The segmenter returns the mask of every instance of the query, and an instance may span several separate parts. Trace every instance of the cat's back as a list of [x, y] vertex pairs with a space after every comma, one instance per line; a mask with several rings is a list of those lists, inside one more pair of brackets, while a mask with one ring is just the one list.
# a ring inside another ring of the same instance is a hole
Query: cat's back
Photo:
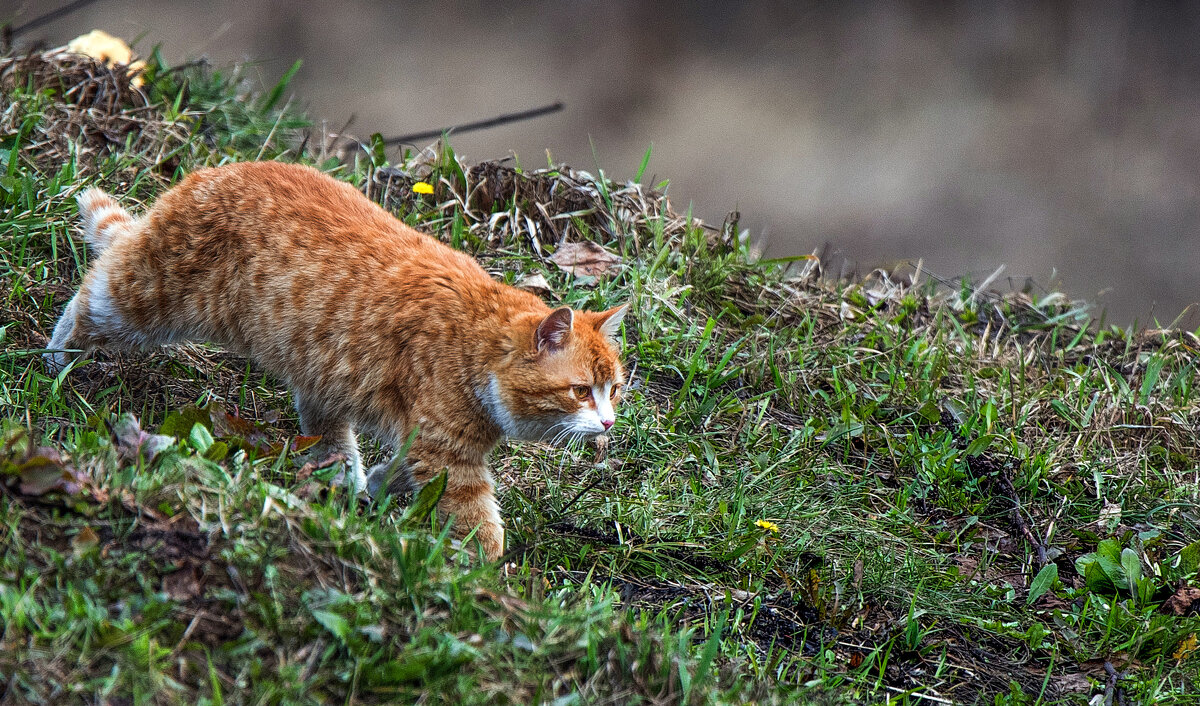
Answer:
[[351, 185], [308, 166], [275, 162], [243, 162], [195, 171], [161, 197], [147, 215], [147, 237], [141, 245], [144, 256], [156, 251], [159, 262], [186, 259], [191, 270], [246, 268], [253, 265], [260, 280], [274, 273], [293, 279], [296, 275], [327, 276], [326, 268], [336, 267], [375, 277], [391, 275], [410, 282], [414, 276], [444, 272], [461, 279], [489, 278], [472, 258], [402, 223]]
[[[210, 340], [264, 357], [261, 362], [281, 359], [286, 344], [299, 349], [312, 332], [366, 330], [401, 309], [415, 316], [414, 305], [428, 307], [472, 293], [491, 292], [495, 283], [473, 259], [402, 223], [351, 186], [308, 166], [273, 162], [245, 162], [198, 170], [160, 197], [144, 217], [139, 236], [113, 249], [111, 276], [122, 314], [142, 328], [172, 329], [174, 338]], [[259, 331], [277, 332], [266, 341]]]
[[243, 162], [195, 171], [161, 197], [149, 214], [152, 223], [159, 231], [186, 230], [195, 238], [232, 235], [266, 240], [297, 239], [297, 244], [310, 244], [331, 238], [340, 238], [345, 246], [345, 231], [351, 229], [360, 234], [360, 238], [404, 236], [414, 234], [352, 186], [308, 166], [275, 162]]

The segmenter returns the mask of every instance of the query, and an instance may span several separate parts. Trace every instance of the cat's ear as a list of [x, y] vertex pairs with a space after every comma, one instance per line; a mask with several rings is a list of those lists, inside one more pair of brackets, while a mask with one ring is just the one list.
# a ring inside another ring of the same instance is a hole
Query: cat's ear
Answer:
[[561, 307], [553, 311], [542, 320], [537, 329], [536, 336], [536, 343], [538, 352], [546, 351], [555, 352], [565, 347], [569, 338], [575, 313], [568, 307]]
[[611, 339], [616, 340], [618, 336], [621, 323], [629, 307], [629, 302], [598, 314], [595, 320], [595, 324], [598, 331], [603, 335]]

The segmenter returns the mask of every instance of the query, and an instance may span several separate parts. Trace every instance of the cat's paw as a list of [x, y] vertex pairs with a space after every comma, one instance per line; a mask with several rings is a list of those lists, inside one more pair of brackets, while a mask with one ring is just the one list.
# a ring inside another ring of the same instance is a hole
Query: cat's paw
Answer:
[[499, 523], [488, 522], [480, 525], [475, 533], [473, 542], [478, 542], [486, 559], [490, 561], [497, 561], [504, 554], [504, 529]]
[[330, 486], [345, 486], [355, 494], [362, 496], [369, 494], [369, 485], [368, 478], [360, 466], [356, 465], [337, 474], [330, 482]]
[[413, 485], [408, 468], [402, 461], [399, 465], [393, 460], [374, 465], [366, 474], [366, 492], [372, 497], [376, 497], [382, 493], [401, 494], [413, 492]]
[[56, 376], [62, 372], [69, 362], [68, 355], [64, 352], [58, 351], [43, 353], [43, 361], [46, 369], [49, 374]]

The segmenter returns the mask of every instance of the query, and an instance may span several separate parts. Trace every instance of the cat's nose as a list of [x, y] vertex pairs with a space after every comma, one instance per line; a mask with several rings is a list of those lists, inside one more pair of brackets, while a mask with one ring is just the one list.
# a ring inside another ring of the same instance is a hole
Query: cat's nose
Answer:
[[614, 420], [600, 420], [605, 430], [606, 431], [612, 427], [614, 423]]

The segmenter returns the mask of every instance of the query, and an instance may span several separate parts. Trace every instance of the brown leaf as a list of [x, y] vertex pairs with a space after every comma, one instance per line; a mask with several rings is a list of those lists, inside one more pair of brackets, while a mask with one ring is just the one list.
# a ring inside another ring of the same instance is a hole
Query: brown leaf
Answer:
[[54, 490], [70, 495], [77, 495], [82, 491], [83, 487], [89, 480], [87, 476], [64, 462], [57, 450], [47, 447], [41, 447], [32, 451], [27, 459], [15, 466], [15, 474], [20, 480], [18, 488], [22, 494], [30, 496], [42, 496]]
[[1079, 673], [1072, 673], [1054, 677], [1054, 681], [1060, 692], [1064, 694], [1075, 693], [1082, 693], [1089, 694], [1093, 689], [1093, 685], [1086, 675]]
[[246, 420], [226, 411], [220, 403], [212, 403], [207, 407], [212, 423], [212, 429], [214, 437], [238, 437], [250, 440], [254, 437], [261, 435], [261, 431], [252, 421]]
[[1189, 615], [1200, 615], [1200, 588], [1186, 587], [1181, 587], [1169, 598], [1163, 604], [1160, 610], [1164, 613], [1180, 616]]
[[1106, 679], [1108, 674], [1105, 666], [1106, 662], [1118, 671], [1135, 670], [1140, 669], [1142, 665], [1138, 660], [1127, 652], [1122, 651], [1112, 654], [1106, 659], [1099, 658], [1087, 660], [1078, 665], [1084, 673], [1099, 679]]
[[[319, 443], [322, 437], [319, 435], [299, 435], [292, 438], [289, 445], [285, 446], [285, 442], [278, 442], [270, 444], [264, 447], [259, 447], [258, 450], [267, 456], [277, 456], [287, 450], [293, 453], [302, 453]], [[260, 454], [260, 459], [264, 456]]]
[[606, 273], [622, 262], [620, 257], [592, 241], [582, 241], [573, 243], [563, 243], [558, 248], [548, 259], [565, 271], [574, 275], [599, 276]]
[[517, 287], [535, 294], [541, 297], [546, 297], [551, 295], [553, 291], [545, 277], [539, 273], [524, 278], [517, 283]]
[[141, 429], [139, 422], [131, 413], [124, 413], [112, 426], [112, 430], [117, 442], [118, 453], [126, 460], [132, 463], [143, 457], [147, 463], [151, 462], [160, 452], [175, 444], [176, 440], [172, 436], [157, 434], [151, 434]]
[[97, 533], [91, 527], [85, 526], [72, 540], [73, 550], [76, 556], [84, 555], [91, 549], [98, 545], [100, 539]]

